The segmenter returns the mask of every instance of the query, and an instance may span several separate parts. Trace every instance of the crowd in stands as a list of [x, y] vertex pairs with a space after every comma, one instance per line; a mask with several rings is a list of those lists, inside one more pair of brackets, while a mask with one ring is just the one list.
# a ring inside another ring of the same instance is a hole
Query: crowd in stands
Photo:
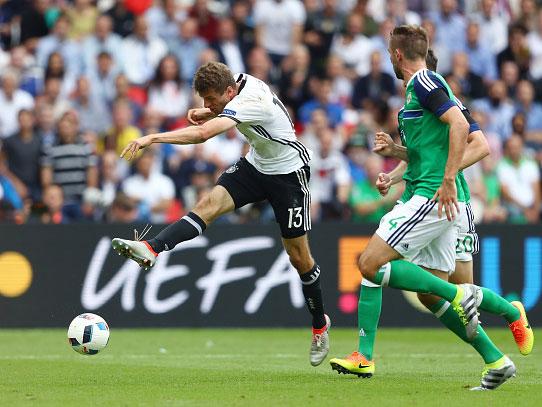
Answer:
[[[186, 110], [203, 104], [190, 85], [197, 66], [212, 60], [224, 62], [235, 72], [246, 72], [269, 83], [290, 111], [300, 140], [313, 150], [311, 187], [313, 220], [350, 220], [354, 222], [377, 222], [402, 193], [400, 184], [383, 199], [373, 185], [379, 172], [391, 170], [398, 162], [371, 153], [374, 133], [383, 130], [397, 139], [397, 113], [403, 103], [403, 85], [395, 76], [387, 53], [387, 39], [395, 24], [420, 24], [427, 30], [432, 48], [439, 59], [438, 70], [481, 126], [489, 142], [492, 155], [465, 171], [470, 186], [476, 222], [537, 223], [541, 215], [542, 114], [542, 1], [526, 0], [99, 0], [0, 0], [0, 222], [25, 223], [118, 222], [174, 222], [211, 188], [218, 176], [248, 150], [243, 136], [235, 129], [196, 146], [153, 145], [141, 152], [133, 163], [118, 157], [126, 143], [143, 135], [187, 126]], [[273, 214], [268, 205], [257, 203], [221, 219], [222, 223], [273, 222]]]

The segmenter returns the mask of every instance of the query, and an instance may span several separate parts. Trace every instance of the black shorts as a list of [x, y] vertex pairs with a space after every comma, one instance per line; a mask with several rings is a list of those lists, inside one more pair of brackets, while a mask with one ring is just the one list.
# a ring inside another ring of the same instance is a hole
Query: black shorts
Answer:
[[282, 238], [295, 238], [303, 235], [311, 228], [309, 183], [310, 177], [310, 168], [305, 166], [291, 173], [275, 175], [268, 175], [260, 172], [243, 157], [238, 162], [234, 164], [223, 173], [217, 181], [217, 185], [221, 185], [226, 189], [233, 199], [236, 209], [248, 204], [268, 200], [272, 207], [277, 221], [280, 226]]

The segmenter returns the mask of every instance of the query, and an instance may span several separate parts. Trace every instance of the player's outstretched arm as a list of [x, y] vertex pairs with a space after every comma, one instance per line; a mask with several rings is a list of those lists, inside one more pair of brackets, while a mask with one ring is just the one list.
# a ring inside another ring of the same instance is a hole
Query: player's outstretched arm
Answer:
[[172, 131], [148, 135], [132, 141], [125, 147], [120, 156], [125, 157], [130, 160], [136, 155], [139, 150], [144, 148], [151, 144], [156, 143], [183, 144], [198, 144], [203, 142], [234, 127], [237, 123], [232, 119], [225, 117], [216, 117], [199, 126], [192, 126]]

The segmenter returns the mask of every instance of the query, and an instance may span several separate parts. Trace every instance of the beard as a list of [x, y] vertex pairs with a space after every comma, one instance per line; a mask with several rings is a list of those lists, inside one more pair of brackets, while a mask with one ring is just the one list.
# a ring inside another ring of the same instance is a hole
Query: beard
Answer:
[[392, 63], [393, 69], [395, 74], [397, 78], [397, 79], [402, 80], [404, 79], [404, 76], [402, 72], [398, 66], [394, 63]]

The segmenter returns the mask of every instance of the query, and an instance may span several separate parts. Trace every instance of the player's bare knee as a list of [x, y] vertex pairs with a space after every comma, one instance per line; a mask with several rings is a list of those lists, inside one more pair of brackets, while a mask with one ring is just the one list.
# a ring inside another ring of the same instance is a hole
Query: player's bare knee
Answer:
[[363, 251], [358, 260], [358, 267], [362, 276], [366, 278], [371, 279], [375, 276], [380, 266], [374, 264], [374, 260], [371, 258], [370, 253], [367, 253], [367, 251]]

